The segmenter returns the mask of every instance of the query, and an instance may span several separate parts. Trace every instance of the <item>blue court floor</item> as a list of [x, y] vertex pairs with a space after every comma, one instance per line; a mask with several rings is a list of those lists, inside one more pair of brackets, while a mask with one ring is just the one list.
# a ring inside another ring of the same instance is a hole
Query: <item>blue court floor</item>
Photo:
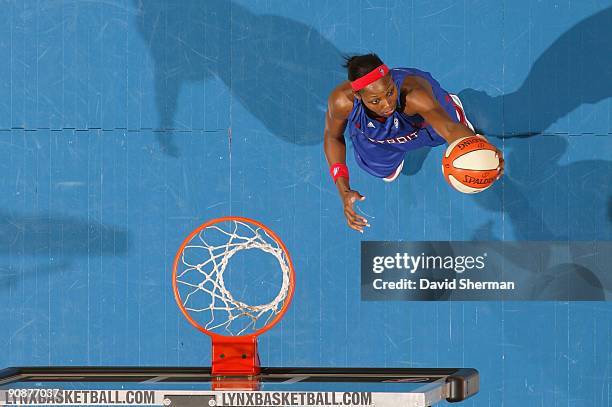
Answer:
[[[224, 215], [248, 216], [262, 221], [280, 235], [292, 254], [299, 282], [293, 304], [284, 320], [260, 341], [262, 364], [273, 366], [475, 367], [481, 372], [481, 392], [465, 406], [612, 406], [612, 302], [361, 302], [360, 297], [359, 249], [361, 240], [612, 240], [612, 1], [333, 1], [314, 0], [309, 2], [192, 0], [4, 1], [0, 9], [0, 251], [0, 367], [22, 365], [209, 365], [209, 340], [185, 322], [175, 306], [170, 284], [171, 262], [183, 238], [205, 220]], [[506, 176], [490, 190], [472, 197], [455, 192], [443, 181], [440, 166], [442, 147], [409, 155], [402, 177], [388, 185], [358, 170], [348, 149], [352, 186], [368, 198], [359, 206], [373, 225], [362, 235], [347, 228], [322, 149], [324, 114], [329, 91], [345, 78], [342, 54], [377, 52], [390, 67], [412, 66], [428, 71], [449, 91], [460, 95], [470, 120], [505, 152]]]

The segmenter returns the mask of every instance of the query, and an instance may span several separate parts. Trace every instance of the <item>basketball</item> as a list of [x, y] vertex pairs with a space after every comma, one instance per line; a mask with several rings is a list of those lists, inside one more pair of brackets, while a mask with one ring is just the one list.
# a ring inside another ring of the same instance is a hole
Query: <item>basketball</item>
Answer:
[[461, 192], [470, 194], [482, 192], [490, 187], [494, 182], [500, 173], [498, 169], [500, 162], [496, 148], [481, 136], [473, 136], [459, 139], [450, 144], [447, 148], [442, 161], [442, 169], [444, 177], [452, 187]]

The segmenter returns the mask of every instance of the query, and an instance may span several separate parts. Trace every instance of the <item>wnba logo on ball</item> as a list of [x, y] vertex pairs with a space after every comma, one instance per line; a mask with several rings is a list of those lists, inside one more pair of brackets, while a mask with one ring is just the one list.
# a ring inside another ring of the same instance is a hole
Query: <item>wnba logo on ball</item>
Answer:
[[459, 143], [456, 147], [457, 148], [461, 150], [475, 143], [479, 143], [482, 144], [478, 147], [483, 147], [484, 145], [484, 141], [483, 143], [482, 139], [477, 139], [473, 137], [470, 137]]

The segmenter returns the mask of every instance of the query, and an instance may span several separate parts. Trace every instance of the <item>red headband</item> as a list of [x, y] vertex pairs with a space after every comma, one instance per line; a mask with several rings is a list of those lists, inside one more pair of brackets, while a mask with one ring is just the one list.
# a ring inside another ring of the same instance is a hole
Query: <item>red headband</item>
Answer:
[[385, 76], [389, 72], [389, 68], [384, 64], [382, 64], [367, 74], [351, 82], [351, 86], [354, 91], [358, 91], [362, 89], [372, 83]]

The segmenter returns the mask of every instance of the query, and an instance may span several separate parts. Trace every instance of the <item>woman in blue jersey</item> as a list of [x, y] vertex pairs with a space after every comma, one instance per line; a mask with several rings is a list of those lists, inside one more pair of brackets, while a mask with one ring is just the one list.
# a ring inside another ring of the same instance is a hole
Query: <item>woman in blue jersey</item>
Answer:
[[[332, 176], [343, 201], [344, 211], [349, 227], [362, 232], [367, 223], [365, 218], [356, 214], [353, 208], [354, 201], [365, 199], [360, 193], [350, 188], [348, 169], [346, 165], [346, 150], [344, 132], [347, 127], [354, 149], [356, 162], [365, 171], [388, 182], [395, 180], [401, 172], [406, 152], [426, 146], [436, 146], [474, 135], [474, 128], [465, 116], [461, 103], [457, 96], [447, 93], [429, 73], [411, 68], [388, 68], [376, 54], [347, 57], [348, 80], [334, 89], [329, 96], [324, 135], [324, 148]], [[498, 151], [500, 159], [500, 177], [503, 172], [502, 152]]]

